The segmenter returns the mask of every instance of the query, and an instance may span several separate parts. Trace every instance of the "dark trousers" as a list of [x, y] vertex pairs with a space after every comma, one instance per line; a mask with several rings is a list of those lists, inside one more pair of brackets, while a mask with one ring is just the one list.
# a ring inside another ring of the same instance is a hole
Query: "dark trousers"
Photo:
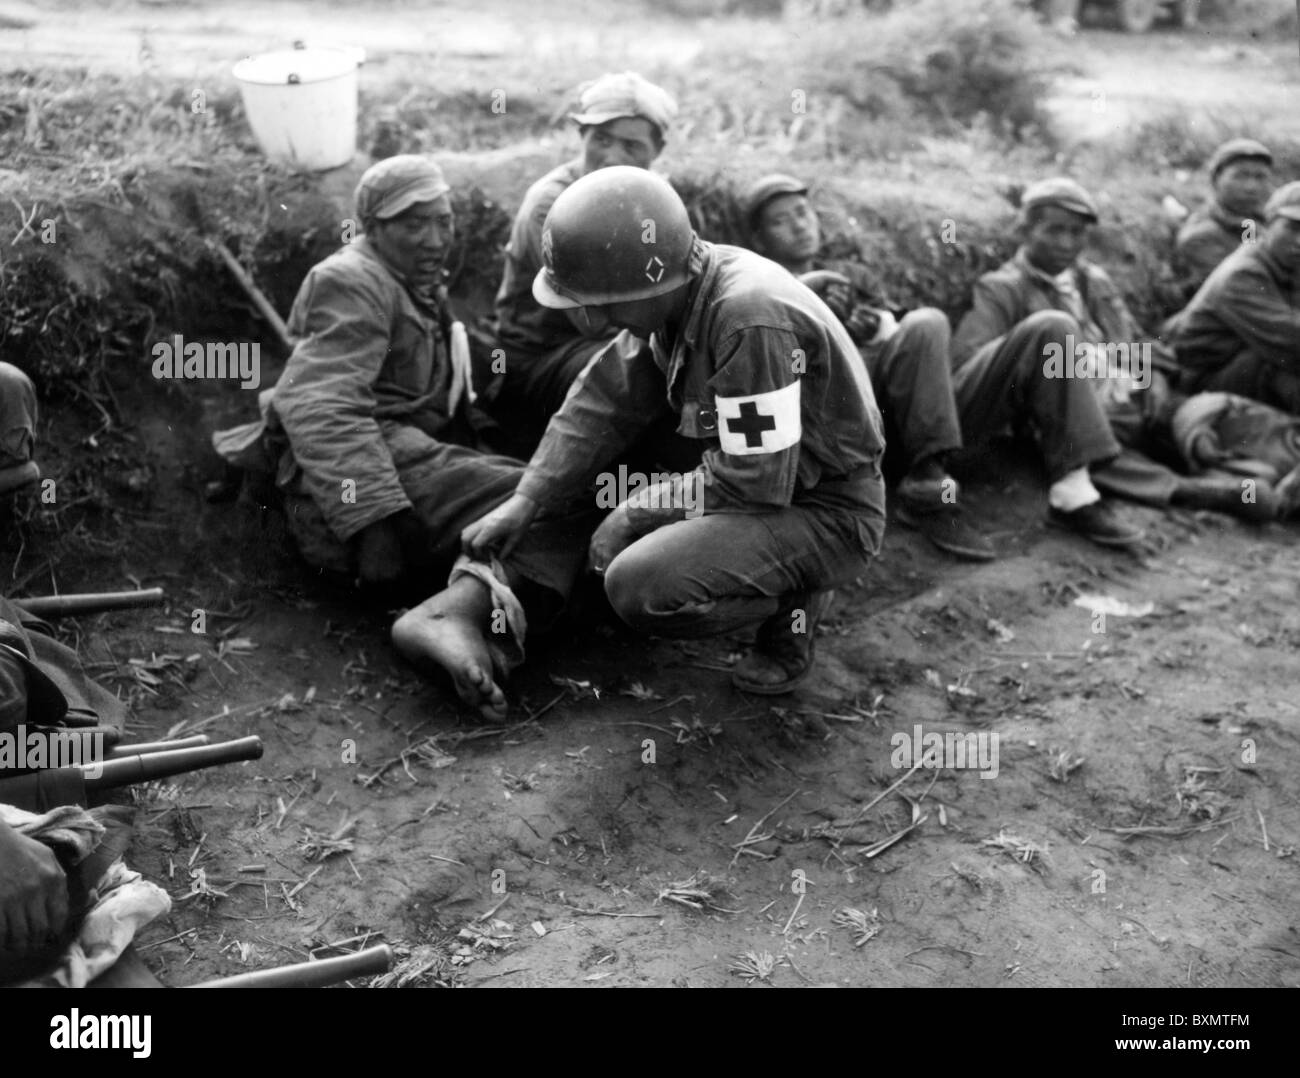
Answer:
[[864, 572], [872, 556], [878, 551], [884, 527], [884, 484], [878, 475], [861, 485], [870, 506], [852, 509], [821, 505], [796, 504], [774, 512], [713, 514], [673, 523], [642, 537], [617, 556], [606, 569], [605, 590], [613, 608], [628, 625], [646, 633], [683, 638], [697, 638], [723, 634], [762, 623], [787, 606], [792, 595], [809, 594], [847, 583]]
[[950, 325], [945, 315], [936, 308], [923, 308], [909, 312], [901, 321], [895, 334], [883, 344], [862, 347], [862, 353], [886, 426], [886, 439], [891, 469], [905, 473], [922, 461], [962, 448], [962, 438], [949, 363]]
[[952, 376], [962, 432], [968, 444], [977, 444], [1026, 419], [1033, 424], [1041, 448], [1049, 482], [1054, 482], [1077, 468], [1099, 464], [1119, 456], [1120, 447], [1089, 379], [1047, 376], [1046, 367], [1049, 346], [1057, 345], [1068, 358], [1067, 335], [1080, 336], [1078, 325], [1067, 313], [1043, 310], [1028, 317], [1002, 336], [980, 347]]

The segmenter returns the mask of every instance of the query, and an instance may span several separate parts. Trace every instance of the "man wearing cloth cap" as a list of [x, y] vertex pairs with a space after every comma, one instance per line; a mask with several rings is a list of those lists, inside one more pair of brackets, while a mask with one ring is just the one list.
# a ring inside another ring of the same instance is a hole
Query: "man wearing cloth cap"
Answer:
[[1263, 208], [1264, 225], [1255, 243], [1244, 243], [1213, 271], [1184, 310], [1170, 320], [1169, 336], [1183, 374], [1181, 387], [1190, 392], [1222, 391], [1256, 399], [1293, 414], [1300, 414], [1300, 181], [1293, 181], [1276, 190]]
[[[584, 176], [557, 198], [545, 222], [544, 265], [533, 284], [537, 300], [553, 310], [584, 310], [594, 325], [623, 330], [580, 374], [510, 500], [464, 531], [469, 553], [508, 552], [531, 532], [544, 509], [589, 498], [590, 484], [639, 434], [666, 417], [703, 450], [701, 467], [630, 492], [591, 538], [588, 555], [614, 610], [633, 628], [663, 636], [698, 638], [757, 628], [756, 644], [731, 673], [736, 687], [760, 694], [787, 693], [806, 678], [814, 665], [813, 632], [836, 587], [861, 575], [878, 549], [884, 526], [883, 435], [869, 379], [848, 332], [820, 300], [782, 268], [748, 250], [701, 241], [692, 229], [685, 206], [667, 182], [641, 169], [615, 166]], [[451, 672], [466, 699], [505, 712], [505, 695], [483, 664], [464, 661], [488, 636], [490, 603], [478, 580], [461, 579], [405, 616], [398, 625], [429, 661]]]
[[934, 307], [899, 313], [883, 296], [876, 278], [862, 263], [845, 261], [828, 262], [816, 258], [821, 242], [819, 223], [805, 184], [791, 176], [774, 174], [758, 179], [745, 193], [741, 203], [754, 248], [791, 272], [818, 294], [847, 328], [865, 362], [885, 419], [887, 444], [902, 447], [893, 464], [906, 470], [897, 488], [901, 520], [918, 529], [943, 551], [971, 560], [992, 560], [993, 546], [966, 519], [956, 500], [957, 484], [945, 472], [945, 458], [962, 447], [949, 363], [950, 326], [945, 315]]
[[605, 74], [582, 89], [578, 111], [569, 117], [577, 124], [582, 143], [582, 155], [552, 170], [530, 187], [517, 214], [505, 252], [505, 270], [496, 299], [497, 341], [504, 354], [504, 376], [500, 396], [501, 418], [524, 422], [520, 446], [529, 453], [535, 446], [548, 419], [557, 411], [578, 373], [614, 334], [609, 328], [593, 328], [577, 313], [547, 309], [535, 301], [531, 283], [543, 264], [542, 225], [556, 197], [580, 177], [613, 164], [648, 168], [661, 152], [678, 107], [670, 94], [634, 73]]
[[1262, 208], [1273, 187], [1273, 156], [1266, 146], [1252, 139], [1239, 138], [1227, 141], [1216, 149], [1208, 165], [1213, 190], [1211, 200], [1190, 215], [1180, 228], [1175, 243], [1174, 262], [1187, 298], [1191, 297], [1218, 264], [1254, 235], [1262, 216]]
[[1069, 178], [1059, 177], [1031, 184], [1022, 196], [1021, 219], [1025, 241], [1012, 259], [977, 282], [971, 308], [954, 335], [955, 386], [964, 432], [970, 442], [982, 440], [1013, 415], [1007, 403], [1023, 395], [1043, 448], [1049, 483], [1049, 521], [1108, 546], [1129, 546], [1140, 540], [1140, 531], [1120, 519], [1101, 497], [1101, 491], [1157, 507], [1173, 504], [1231, 512], [1251, 518], [1272, 516], [1273, 503], [1243, 500], [1240, 483], [1220, 475], [1184, 476], [1149, 458], [1148, 451], [1168, 440], [1169, 420], [1180, 399], [1172, 394], [1155, 358], [1170, 364], [1163, 346], [1145, 336], [1106, 270], [1081, 256], [1089, 231], [1099, 217], [1091, 194]]
[[[294, 302], [288, 326], [297, 343], [278, 382], [260, 397], [265, 422], [214, 435], [214, 443], [228, 460], [249, 464], [247, 449], [268, 448], [299, 552], [315, 567], [357, 576], [368, 585], [405, 584], [445, 575], [458, 553], [460, 529], [510, 496], [523, 472], [518, 462], [477, 451], [468, 410], [468, 353], [443, 304], [443, 263], [455, 235], [449, 188], [436, 164], [419, 155], [401, 155], [377, 163], [363, 174], [355, 194], [356, 214], [365, 232], [310, 270]], [[573, 537], [555, 538], [542, 529], [515, 556], [520, 581], [548, 594], [563, 595], [582, 561], [572, 553]]]

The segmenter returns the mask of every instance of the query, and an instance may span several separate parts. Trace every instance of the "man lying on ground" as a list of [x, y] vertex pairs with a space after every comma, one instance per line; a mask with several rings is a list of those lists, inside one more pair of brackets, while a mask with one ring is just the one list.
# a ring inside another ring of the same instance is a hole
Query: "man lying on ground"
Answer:
[[867, 267], [857, 262], [818, 259], [821, 242], [819, 219], [808, 197], [808, 186], [789, 176], [774, 174], [758, 179], [747, 191], [741, 203], [754, 249], [786, 268], [817, 293], [848, 330], [864, 359], [886, 426], [887, 457], [897, 452], [904, 474], [896, 489], [900, 520], [920, 530], [936, 547], [964, 559], [983, 561], [995, 557], [992, 545], [966, 518], [957, 500], [957, 483], [946, 473], [946, 459], [961, 449], [962, 441], [952, 386], [949, 357], [951, 330], [946, 316], [935, 307], [917, 308], [895, 319], [894, 308]]
[[[466, 549], [479, 559], [528, 541], [540, 512], [582, 498], [592, 479], [640, 432], [667, 415], [704, 447], [702, 466], [629, 496], [594, 533], [587, 555], [616, 613], [633, 628], [666, 636], [709, 637], [758, 626], [756, 645], [733, 671], [733, 683], [747, 692], [787, 693], [807, 677], [813, 666], [813, 633], [835, 587], [860, 575], [879, 546], [884, 524], [881, 422], [869, 380], [850, 336], [825, 305], [783, 269], [751, 252], [699, 240], [680, 199], [665, 181], [641, 169], [615, 166], [584, 177], [557, 198], [546, 220], [534, 295], [547, 308], [577, 312], [597, 332], [613, 325], [623, 331], [584, 371], [549, 427], [514, 496], [463, 532]], [[393, 641], [413, 661], [450, 672], [462, 696], [488, 714], [504, 714], [506, 697], [482, 655], [493, 614], [493, 596], [481, 578], [462, 577], [395, 623]]]
[[[305, 559], [318, 568], [344, 573], [376, 586], [444, 576], [458, 555], [461, 529], [510, 497], [524, 471], [518, 462], [478, 451], [468, 405], [468, 354], [458, 347], [441, 292], [443, 263], [455, 232], [448, 185], [437, 166], [422, 156], [404, 155], [380, 161], [363, 174], [356, 191], [356, 214], [365, 234], [312, 268], [297, 295], [288, 326], [297, 343], [278, 384], [262, 394], [263, 421], [214, 435], [214, 446], [232, 463], [254, 467], [267, 450], [284, 496], [290, 528]], [[514, 556], [524, 592], [544, 606], [555, 607], [576, 574], [589, 530], [574, 537], [561, 528], [556, 532], [536, 528]]]
[[543, 265], [542, 226], [555, 199], [577, 179], [605, 167], [620, 165], [648, 169], [661, 152], [677, 107], [670, 94], [632, 72], [603, 75], [582, 90], [578, 112], [569, 117], [577, 125], [582, 144], [582, 155], [552, 170], [530, 187], [516, 215], [505, 253], [505, 268], [496, 300], [496, 340], [504, 352], [504, 377], [498, 399], [503, 424], [522, 417], [528, 429], [521, 437], [525, 453], [534, 449], [549, 418], [558, 410], [576, 376], [614, 334], [610, 327], [594, 329], [569, 312], [549, 309], [535, 301], [531, 283]]
[[1185, 309], [1170, 320], [1167, 331], [1182, 372], [1181, 388], [1188, 392], [1221, 391], [1256, 399], [1292, 414], [1300, 414], [1300, 272], [1300, 181], [1290, 182], [1274, 192], [1263, 210], [1264, 224], [1256, 242], [1242, 245], [1214, 270]]
[[1262, 222], [1264, 205], [1273, 188], [1273, 156], [1266, 146], [1252, 139], [1238, 138], [1224, 143], [1215, 150], [1208, 164], [1213, 193], [1205, 204], [1190, 214], [1179, 230], [1175, 241], [1174, 266], [1184, 292], [1184, 302], [1192, 297], [1216, 267], [1245, 242], [1252, 242]]

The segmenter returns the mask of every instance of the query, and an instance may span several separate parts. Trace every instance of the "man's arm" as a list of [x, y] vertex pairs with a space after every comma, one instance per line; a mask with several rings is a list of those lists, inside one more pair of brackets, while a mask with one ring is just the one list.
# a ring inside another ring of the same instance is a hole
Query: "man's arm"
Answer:
[[1017, 307], [1010, 289], [1000, 282], [993, 281], [986, 275], [974, 285], [971, 309], [963, 316], [953, 337], [951, 352], [954, 368], [959, 367], [984, 345], [1010, 331], [1019, 320]]
[[1295, 373], [1300, 372], [1300, 308], [1285, 295], [1277, 283], [1264, 268], [1256, 263], [1249, 263], [1227, 277], [1213, 308], [1214, 314], [1237, 335], [1250, 350], [1265, 361]]
[[293, 454], [305, 477], [305, 485], [338, 538], [347, 541], [374, 524], [410, 506], [376, 419], [374, 386], [387, 358], [390, 339], [389, 316], [378, 288], [363, 278], [343, 279], [335, 272], [312, 274], [295, 304], [295, 320], [301, 320], [300, 339], [275, 389], [274, 408], [290, 440]]
[[648, 344], [624, 330], [595, 355], [575, 381], [559, 412], [553, 417], [516, 491], [541, 506], [553, 506], [570, 501], [593, 482], [598, 472], [668, 411], [663, 375], [656, 366]]
[[795, 358], [808, 355], [809, 347], [790, 330], [767, 327], [746, 327], [721, 340], [715, 354], [715, 374], [708, 380], [717, 405], [719, 445], [704, 452], [701, 513], [758, 512], [788, 506], [793, 498], [798, 469], [802, 428], [803, 379], [795, 371]]
[[1176, 262], [1181, 271], [1180, 282], [1188, 296], [1193, 295], [1225, 257], [1222, 241], [1215, 235], [1202, 228], [1196, 228], [1180, 234], [1175, 251]]

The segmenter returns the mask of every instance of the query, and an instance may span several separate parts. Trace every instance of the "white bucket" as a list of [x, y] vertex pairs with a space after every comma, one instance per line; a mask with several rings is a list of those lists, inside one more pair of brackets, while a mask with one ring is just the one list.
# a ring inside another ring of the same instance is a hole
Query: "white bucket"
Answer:
[[249, 122], [256, 138], [269, 160], [310, 172], [331, 169], [350, 163], [356, 149], [358, 89], [357, 68], [364, 54], [353, 50], [299, 47], [248, 57], [236, 64], [232, 72], [239, 84]]

